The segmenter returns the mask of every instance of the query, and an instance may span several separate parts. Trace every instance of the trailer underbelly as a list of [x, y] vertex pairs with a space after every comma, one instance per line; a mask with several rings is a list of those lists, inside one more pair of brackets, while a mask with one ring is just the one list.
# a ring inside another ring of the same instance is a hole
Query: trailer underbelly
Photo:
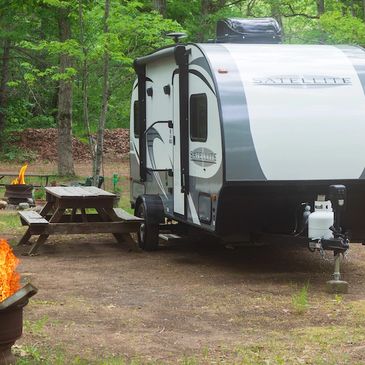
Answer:
[[278, 234], [292, 234], [296, 224], [296, 214], [299, 220], [298, 207], [302, 203], [308, 202], [313, 207], [313, 203], [319, 194], [326, 195], [330, 184], [344, 184], [347, 188], [347, 201], [344, 219], [344, 229], [349, 231], [352, 242], [365, 240], [365, 226], [364, 222], [365, 212], [365, 182], [361, 181], [302, 182], [295, 182], [265, 183], [256, 185], [250, 184], [233, 184], [224, 186], [221, 191], [218, 204], [216, 233], [222, 237], [238, 234], [245, 234], [259, 232]]

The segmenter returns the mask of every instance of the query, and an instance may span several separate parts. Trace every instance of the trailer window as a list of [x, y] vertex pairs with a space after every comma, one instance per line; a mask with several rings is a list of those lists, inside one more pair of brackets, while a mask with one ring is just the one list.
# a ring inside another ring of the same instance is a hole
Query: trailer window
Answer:
[[134, 135], [137, 139], [139, 136], [139, 104], [138, 100], [134, 102], [134, 106], [133, 110], [134, 116]]
[[190, 98], [190, 136], [192, 141], [196, 141], [205, 142], [207, 139], [207, 98], [206, 94], [193, 94]]

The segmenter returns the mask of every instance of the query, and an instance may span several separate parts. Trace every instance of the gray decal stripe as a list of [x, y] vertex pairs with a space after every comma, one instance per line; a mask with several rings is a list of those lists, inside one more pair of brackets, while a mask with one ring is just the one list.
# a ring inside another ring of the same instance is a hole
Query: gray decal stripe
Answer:
[[[205, 78], [203, 74], [202, 74], [198, 71], [193, 69], [189, 69], [189, 73], [196, 75], [198, 77], [210, 88], [214, 95], [215, 95], [215, 92], [213, 88], [210, 84], [208, 80]], [[172, 85], [174, 85], [174, 77], [179, 74], [179, 69], [175, 69], [172, 75]]]
[[211, 70], [207, 61], [204, 57], [199, 57], [190, 62], [190, 65], [196, 65], [201, 67], [209, 74], [211, 78], [213, 78], [213, 74], [212, 74]]
[[337, 48], [341, 50], [349, 59], [352, 63], [357, 73], [361, 83], [364, 93], [365, 95], [365, 54], [364, 49], [360, 47], [344, 46], [337, 46]]
[[215, 96], [215, 92], [211, 85], [210, 85], [208, 81], [199, 71], [192, 69], [190, 69], [189, 72], [190, 73], [195, 75], [201, 79], [209, 88], [213, 93]]
[[178, 75], [179, 73], [179, 69], [177, 68], [173, 71], [172, 77], [172, 81], [171, 82], [173, 86], [174, 84], [174, 79], [175, 75]]
[[[196, 75], [198, 77], [210, 88], [214, 95], [215, 95], [215, 92], [211, 85], [210, 85], [208, 80], [205, 78], [203, 74], [202, 74], [198, 71], [193, 69], [189, 69], [189, 73]], [[172, 85], [174, 85], [174, 77], [179, 74], [179, 69], [175, 69], [172, 75]]]
[[[152, 80], [148, 77], [146, 77], [146, 81], [153, 82], [153, 80]], [[137, 88], [138, 86], [138, 82], [137, 82], [133, 89], [133, 90]]]
[[[224, 140], [225, 154], [225, 177], [226, 181], [258, 181], [267, 180], [261, 168], [256, 152], [251, 132], [250, 125], [247, 102], [241, 77], [237, 66], [230, 53], [224, 46], [216, 44], [205, 44], [200, 46], [207, 57], [214, 74], [218, 99], [220, 105]], [[222, 74], [216, 71], [221, 68], [228, 70]]]
[[[365, 51], [362, 47], [346, 46], [337, 46], [337, 48], [341, 50], [349, 59], [352, 63], [355, 70], [356, 71], [362, 86], [365, 95]], [[364, 165], [364, 169], [359, 179], [365, 179], [365, 167]]]
[[135, 143], [133, 141], [133, 146], [136, 154], [138, 158], [138, 161], [140, 159], [139, 155], [139, 151], [138, 153]]

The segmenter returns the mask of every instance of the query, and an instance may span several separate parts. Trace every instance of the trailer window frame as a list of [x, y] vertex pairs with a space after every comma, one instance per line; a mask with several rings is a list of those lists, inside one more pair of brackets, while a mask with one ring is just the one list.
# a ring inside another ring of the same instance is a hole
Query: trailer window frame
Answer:
[[[206, 142], [208, 137], [208, 102], [206, 93], [199, 93], [195, 94], [190, 94], [190, 112], [189, 114], [190, 118], [189, 122], [190, 130], [190, 140], [194, 142]], [[199, 110], [198, 108], [202, 108]]]
[[135, 138], [139, 138], [140, 136], [139, 115], [139, 100], [135, 100], [133, 104], [133, 126], [134, 136]]

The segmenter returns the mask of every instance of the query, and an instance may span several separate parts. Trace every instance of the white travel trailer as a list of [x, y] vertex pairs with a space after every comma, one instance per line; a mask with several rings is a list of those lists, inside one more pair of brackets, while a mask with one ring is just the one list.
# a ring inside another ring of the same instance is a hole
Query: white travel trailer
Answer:
[[[365, 91], [365, 52], [361, 47], [320, 45], [294, 45], [280, 44], [280, 29], [273, 19], [244, 20], [230, 19], [219, 22], [216, 42], [201, 44], [176, 44], [135, 60], [134, 66], [138, 77], [133, 87], [130, 126], [131, 202], [137, 215], [145, 217], [146, 221], [139, 236], [141, 246], [146, 249], [155, 249], [158, 242], [158, 229], [167, 219], [186, 226], [198, 228], [223, 238], [234, 237], [253, 239], [261, 235], [287, 237], [309, 241], [312, 248], [326, 248], [340, 253], [348, 249], [348, 239], [340, 225], [346, 228], [356, 240], [365, 238]], [[346, 204], [346, 212], [340, 224], [340, 214]]]

